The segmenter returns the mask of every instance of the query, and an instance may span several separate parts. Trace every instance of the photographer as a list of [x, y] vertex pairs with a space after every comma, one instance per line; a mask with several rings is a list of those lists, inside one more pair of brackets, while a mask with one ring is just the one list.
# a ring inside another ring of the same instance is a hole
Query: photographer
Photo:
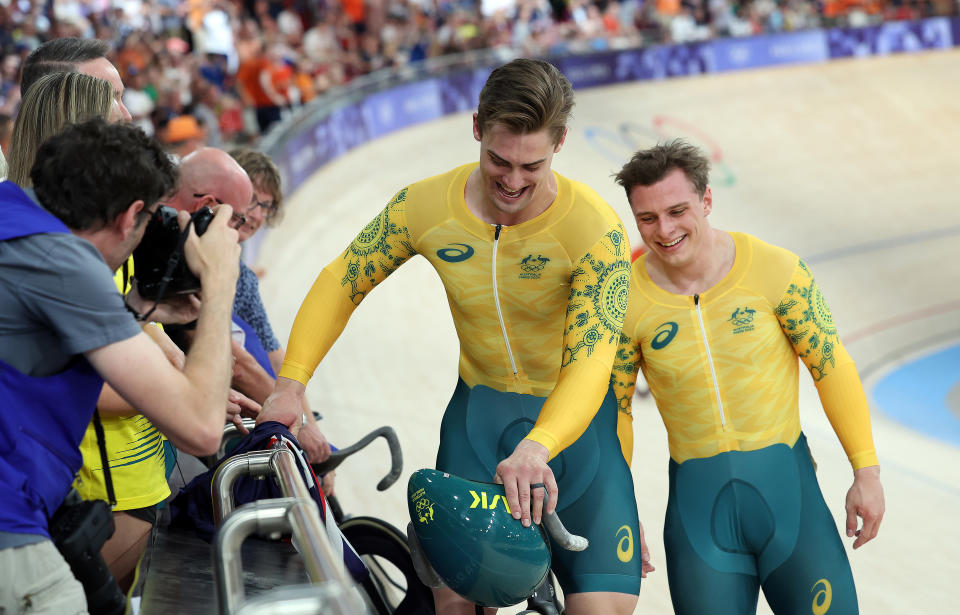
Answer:
[[[6, 574], [0, 587], [0, 611], [85, 612], [85, 593], [50, 540], [49, 520], [62, 503], [81, 461], [78, 445], [91, 418], [104, 379], [183, 450], [196, 454], [209, 454], [219, 446], [230, 375], [229, 325], [239, 257], [236, 231], [227, 227], [233, 210], [222, 206], [202, 237], [191, 229], [185, 247], [186, 261], [201, 280], [204, 298], [193, 343], [182, 372], [173, 367], [125, 308], [110, 273], [133, 252], [159, 199], [174, 188], [177, 172], [161, 148], [135, 127], [96, 120], [70, 127], [41, 146], [31, 176], [39, 205], [26, 193], [10, 182], [0, 184], [0, 395], [5, 410], [0, 415], [0, 486], [5, 496], [0, 503], [0, 567]], [[190, 217], [180, 214], [182, 227]]]

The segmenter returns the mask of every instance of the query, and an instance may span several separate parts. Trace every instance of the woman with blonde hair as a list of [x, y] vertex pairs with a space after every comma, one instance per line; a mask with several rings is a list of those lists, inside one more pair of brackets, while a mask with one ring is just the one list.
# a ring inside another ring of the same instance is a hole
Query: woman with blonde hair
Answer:
[[106, 81], [81, 73], [52, 73], [42, 77], [28, 89], [23, 98], [14, 126], [8, 159], [8, 179], [23, 187], [31, 186], [30, 171], [34, 163], [37, 150], [45, 140], [60, 133], [66, 126], [95, 118], [112, 121], [116, 104], [110, 84]]

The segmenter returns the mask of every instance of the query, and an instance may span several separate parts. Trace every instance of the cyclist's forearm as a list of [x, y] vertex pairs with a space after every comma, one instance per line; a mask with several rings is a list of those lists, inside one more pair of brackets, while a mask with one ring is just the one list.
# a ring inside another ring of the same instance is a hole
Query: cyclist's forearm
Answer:
[[317, 278], [299, 310], [293, 325], [282, 367], [278, 376], [292, 379], [306, 384], [312, 376], [314, 371], [341, 333], [356, 306], [344, 292], [333, 273], [325, 268]]
[[868, 403], [855, 364], [847, 361], [841, 365], [828, 377], [817, 382], [816, 386], [825, 412], [847, 455], [854, 470], [879, 464], [873, 440]]
[[526, 438], [541, 444], [547, 448], [551, 459], [578, 439], [587, 428], [598, 410], [608, 389], [610, 369], [609, 363], [591, 358], [587, 358], [563, 370], [556, 386], [544, 404], [534, 427]]

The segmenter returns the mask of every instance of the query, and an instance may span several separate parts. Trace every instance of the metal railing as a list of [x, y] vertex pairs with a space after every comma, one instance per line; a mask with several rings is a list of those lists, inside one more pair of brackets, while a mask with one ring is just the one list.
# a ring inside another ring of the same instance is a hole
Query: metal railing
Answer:
[[236, 611], [235, 615], [310, 615], [325, 614], [329, 612], [331, 602], [339, 599], [348, 592], [335, 584], [328, 584], [323, 586], [305, 585], [299, 585], [280, 588], [268, 594], [252, 598], [246, 602]]
[[[217, 590], [219, 612], [223, 615], [235, 615], [244, 606], [245, 596], [242, 565], [240, 552], [243, 541], [251, 535], [274, 537], [292, 531], [294, 543], [303, 558], [306, 570], [314, 589], [290, 593], [290, 588], [281, 588], [261, 598], [271, 604], [270, 613], [301, 613], [318, 611], [302, 610], [322, 603], [322, 612], [334, 615], [355, 615], [367, 612], [355, 585], [329, 541], [316, 503], [311, 496], [301, 476], [293, 452], [278, 442], [268, 450], [237, 455], [225, 461], [215, 473], [212, 485], [215, 523], [220, 525], [214, 552], [214, 574]], [[252, 502], [234, 509], [233, 484], [242, 475], [275, 477], [285, 497]], [[243, 613], [259, 612], [255, 604]], [[291, 601], [289, 605], [280, 605], [287, 595]]]

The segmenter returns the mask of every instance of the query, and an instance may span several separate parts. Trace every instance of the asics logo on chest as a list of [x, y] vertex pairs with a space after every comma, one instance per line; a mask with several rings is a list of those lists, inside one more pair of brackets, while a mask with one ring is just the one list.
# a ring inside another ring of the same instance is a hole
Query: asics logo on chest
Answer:
[[475, 251], [471, 246], [461, 243], [451, 243], [450, 246], [455, 246], [437, 250], [436, 255], [442, 260], [452, 263], [462, 262], [474, 255]]
[[673, 340], [677, 333], [679, 328], [678, 324], [671, 321], [669, 321], [657, 326], [656, 333], [650, 344], [652, 349], [656, 350], [660, 350], [664, 348]]

